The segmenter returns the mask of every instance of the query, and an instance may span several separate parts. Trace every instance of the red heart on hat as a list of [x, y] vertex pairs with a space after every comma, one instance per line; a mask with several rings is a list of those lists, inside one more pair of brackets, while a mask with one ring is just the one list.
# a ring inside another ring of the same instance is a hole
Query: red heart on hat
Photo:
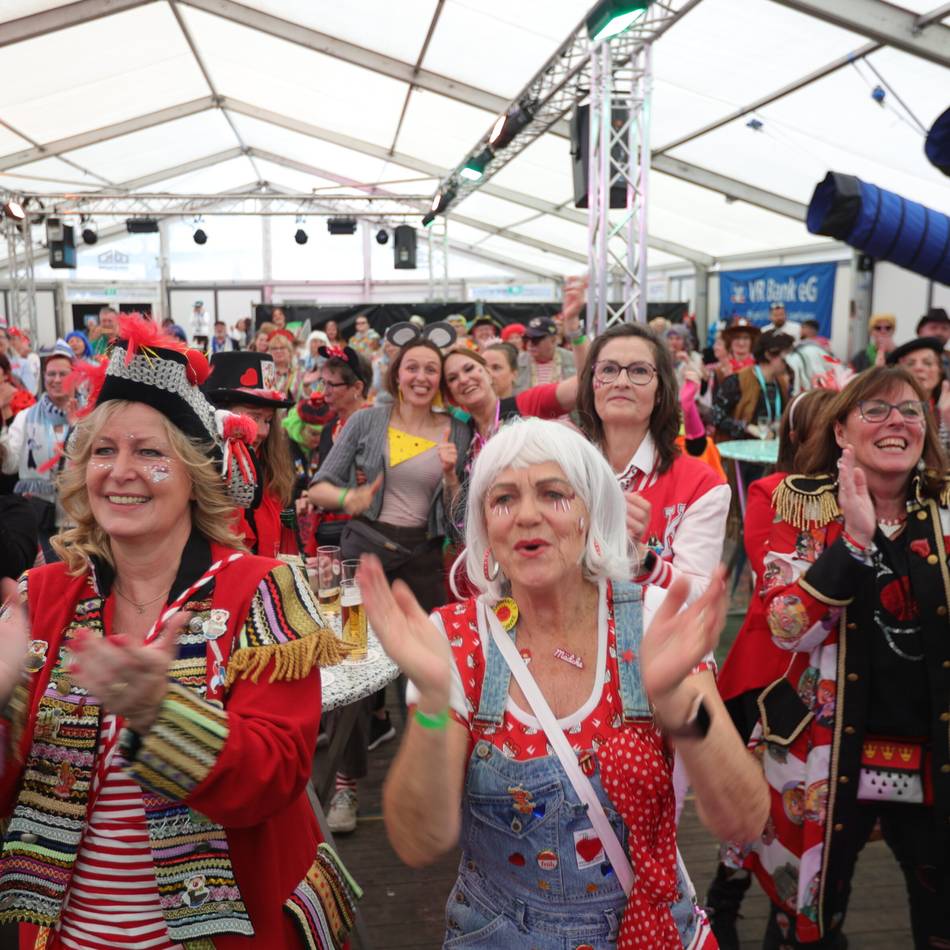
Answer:
[[916, 539], [909, 544], [910, 548], [913, 552], [921, 557], [927, 557], [931, 552], [931, 551], [928, 539]]
[[575, 846], [578, 854], [585, 862], [593, 861], [601, 851], [602, 847], [600, 839], [596, 837], [582, 839], [577, 841]]
[[248, 368], [241, 374], [239, 381], [243, 386], [252, 386], [259, 385], [259, 376], [257, 370], [253, 368]]

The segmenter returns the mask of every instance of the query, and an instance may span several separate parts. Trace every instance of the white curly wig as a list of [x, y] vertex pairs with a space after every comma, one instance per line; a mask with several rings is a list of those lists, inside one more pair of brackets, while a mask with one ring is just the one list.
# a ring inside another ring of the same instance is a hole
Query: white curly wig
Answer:
[[531, 418], [509, 421], [482, 449], [472, 470], [467, 498], [465, 567], [469, 582], [493, 601], [505, 596], [508, 583], [501, 571], [493, 582], [485, 579], [483, 564], [488, 543], [484, 500], [500, 473], [509, 468], [524, 468], [535, 464], [554, 462], [561, 466], [568, 481], [590, 512], [586, 543], [581, 565], [586, 579], [596, 582], [603, 579], [630, 580], [635, 551], [626, 531], [626, 505], [616, 477], [600, 452], [577, 431], [562, 423]]

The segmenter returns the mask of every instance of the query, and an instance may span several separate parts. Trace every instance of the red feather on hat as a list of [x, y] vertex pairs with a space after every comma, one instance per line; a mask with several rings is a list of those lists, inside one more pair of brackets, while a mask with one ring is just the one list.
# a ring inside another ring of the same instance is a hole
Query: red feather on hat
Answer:
[[98, 363], [90, 363], [82, 361], [75, 361], [73, 369], [63, 382], [64, 390], [71, 396], [75, 396], [78, 392], [85, 390], [86, 401], [82, 409], [78, 410], [76, 414], [77, 418], [81, 418], [89, 414], [95, 407], [106, 377], [107, 359], [103, 358]]
[[119, 315], [119, 337], [127, 342], [126, 364], [130, 363], [138, 349], [164, 349], [184, 353], [187, 348], [181, 341], [164, 331], [158, 324], [139, 313]]
[[206, 356], [199, 350], [192, 348], [188, 348], [185, 353], [188, 364], [186, 372], [187, 377], [192, 384], [201, 386], [211, 374], [211, 368]]

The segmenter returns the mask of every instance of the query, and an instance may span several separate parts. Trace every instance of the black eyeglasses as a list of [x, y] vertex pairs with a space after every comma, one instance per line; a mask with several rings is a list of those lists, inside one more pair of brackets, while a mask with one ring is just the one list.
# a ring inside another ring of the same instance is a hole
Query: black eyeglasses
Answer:
[[596, 362], [593, 368], [594, 378], [601, 383], [610, 384], [616, 382], [620, 375], [620, 371], [626, 371], [628, 380], [633, 384], [639, 386], [648, 385], [656, 375], [656, 368], [646, 362], [635, 362], [625, 366], [610, 360]]
[[859, 401], [858, 407], [861, 417], [865, 422], [876, 423], [882, 422], [889, 418], [892, 410], [896, 409], [905, 420], [911, 422], [921, 422], [925, 419], [927, 408], [923, 402], [916, 400], [908, 400], [897, 404], [893, 404], [877, 399]]
[[324, 380], [319, 380], [318, 387], [326, 389], [327, 388], [344, 388], [350, 386], [351, 384], [344, 382], [331, 382]]

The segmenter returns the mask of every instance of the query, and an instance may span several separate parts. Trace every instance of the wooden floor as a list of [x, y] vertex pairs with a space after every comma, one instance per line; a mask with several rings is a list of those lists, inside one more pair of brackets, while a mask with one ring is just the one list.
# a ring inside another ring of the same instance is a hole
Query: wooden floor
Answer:
[[[370, 774], [359, 786], [360, 818], [356, 833], [338, 838], [339, 851], [348, 867], [365, 891], [362, 907], [372, 950], [436, 950], [442, 946], [444, 904], [455, 877], [457, 858], [455, 854], [428, 868], [416, 871], [403, 865], [390, 848], [382, 821], [380, 795], [382, 782], [400, 737], [370, 753]], [[884, 842], [868, 844], [858, 864], [848, 921], [845, 928], [851, 950], [913, 950], [902, 876]], [[699, 823], [691, 804], [687, 802], [680, 827], [679, 844], [698, 892], [703, 894], [715, 871], [716, 845]], [[768, 904], [754, 882], [744, 902], [739, 931], [743, 949], [760, 948]], [[402, 723], [391, 706], [391, 714], [401, 737]]]

